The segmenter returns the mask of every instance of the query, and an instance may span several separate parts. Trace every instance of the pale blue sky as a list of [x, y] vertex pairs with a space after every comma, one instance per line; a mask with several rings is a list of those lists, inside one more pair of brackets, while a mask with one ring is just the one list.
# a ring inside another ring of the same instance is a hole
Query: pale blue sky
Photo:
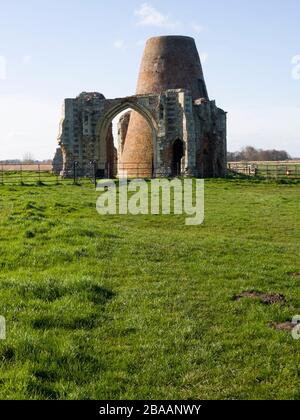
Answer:
[[[74, 97], [82, 91], [99, 91], [109, 98], [134, 94], [139, 65], [145, 40], [152, 36], [166, 34], [179, 34], [194, 36], [201, 56], [210, 97], [216, 100], [218, 105], [229, 112], [228, 146], [230, 150], [236, 150], [248, 144], [263, 148], [273, 148], [287, 149], [293, 156], [300, 156], [300, 66], [298, 71], [297, 65], [300, 53], [299, 30], [300, 0], [184, 0], [123, 1], [81, 0], [0, 0], [1, 21], [0, 28], [0, 159], [21, 158], [27, 152], [32, 152], [36, 158], [50, 158], [55, 150], [62, 102], [65, 97]], [[296, 64], [292, 64], [293, 56]]]

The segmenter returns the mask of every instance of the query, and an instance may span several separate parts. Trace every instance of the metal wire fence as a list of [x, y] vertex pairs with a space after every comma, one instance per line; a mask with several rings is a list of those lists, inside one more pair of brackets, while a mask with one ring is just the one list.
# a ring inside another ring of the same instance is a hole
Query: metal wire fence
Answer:
[[[75, 184], [87, 182], [91, 182], [96, 185], [98, 180], [102, 179], [113, 178], [126, 175], [129, 177], [140, 178], [154, 178], [154, 173], [153, 166], [148, 163], [125, 163], [113, 165], [94, 161], [90, 161], [84, 165], [74, 160], [68, 167], [61, 168], [61, 166], [38, 164], [0, 164], [0, 185], [47, 185], [65, 183], [71, 183]], [[156, 173], [156, 177], [164, 177], [169, 175], [169, 173]], [[174, 176], [180, 176], [180, 168], [174, 169]]]
[[91, 171], [91, 175], [86, 177], [81, 177], [80, 169], [78, 165], [74, 163], [66, 171], [66, 176], [62, 176], [61, 171], [61, 167], [56, 167], [52, 165], [36, 164], [0, 164], [0, 185], [51, 185], [63, 183], [75, 183], [93, 180], [92, 168]]
[[241, 174], [246, 176], [259, 177], [269, 179], [300, 179], [300, 161], [298, 162], [290, 162], [286, 163], [278, 162], [264, 162], [258, 163], [259, 162], [252, 163], [254, 162], [245, 163], [247, 162], [236, 162], [228, 164], [228, 168], [229, 172], [237, 174]]
[[[61, 166], [56, 166], [45, 164], [5, 164], [0, 163], [0, 185], [52, 185], [64, 183], [68, 184], [91, 183], [96, 185], [98, 180], [106, 178], [112, 178], [126, 174], [130, 177], [141, 178], [154, 178], [153, 166], [146, 163], [123, 163], [111, 168], [109, 164], [92, 161], [83, 166], [78, 162], [74, 161], [62, 172]], [[267, 179], [300, 179], [300, 162], [283, 164], [284, 163], [250, 163], [238, 162], [228, 164], [228, 174], [249, 176], [250, 177], [259, 177]], [[180, 168], [173, 168], [173, 177], [182, 176]], [[160, 173], [156, 172], [155, 177], [170, 177], [170, 172]], [[200, 170], [197, 177], [203, 177]]]
[[101, 163], [94, 161], [89, 162], [83, 165], [76, 161], [74, 161], [67, 167], [62, 168], [61, 166], [38, 164], [8, 164], [0, 163], [0, 185], [51, 185], [64, 183], [69, 184], [75, 184], [87, 182], [91, 182], [96, 185], [97, 180], [117, 177], [118, 173], [122, 175], [126, 173], [130, 176], [145, 178], [152, 178], [153, 172], [152, 165], [140, 163], [136, 164], [132, 163], [128, 164], [123, 164], [115, 167], [105, 163]]

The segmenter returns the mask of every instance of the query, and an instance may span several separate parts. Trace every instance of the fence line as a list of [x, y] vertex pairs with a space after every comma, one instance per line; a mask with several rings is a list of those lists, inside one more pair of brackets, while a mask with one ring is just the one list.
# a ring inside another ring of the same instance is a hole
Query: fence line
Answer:
[[[132, 176], [139, 178], [152, 178], [153, 174], [153, 165], [146, 162], [140, 162], [136, 163], [132, 162], [122, 162], [114, 165], [106, 162], [98, 162], [91, 160], [83, 165], [76, 161], [72, 162], [68, 167], [64, 167], [62, 177], [62, 166], [39, 164], [8, 164], [0, 163], [0, 185], [23, 185], [48, 184], [71, 183], [92, 182], [96, 184], [98, 179], [117, 177], [117, 174], [123, 175], [126, 171], [129, 177]], [[181, 175], [180, 164], [175, 171], [177, 176]], [[166, 173], [155, 174], [160, 177], [166, 176]]]
[[245, 175], [249, 176], [260, 177], [268, 179], [280, 179], [284, 178], [295, 179], [300, 179], [300, 163], [294, 163], [290, 162], [286, 163], [251, 163], [240, 162], [238, 163], [228, 163], [228, 170], [233, 173]]
[[[110, 178], [117, 175], [116, 171], [120, 174], [127, 172], [129, 176], [134, 174], [135, 177], [147, 178], [151, 178], [153, 173], [153, 167], [147, 163], [124, 163], [116, 165], [112, 168], [108, 163], [91, 161], [84, 166], [75, 161], [67, 168], [65, 168], [64, 177], [61, 176], [61, 167], [43, 164], [8, 164], [0, 163], [0, 185], [50, 185], [64, 183], [75, 183], [91, 182], [96, 184], [98, 179], [105, 178]], [[300, 163], [286, 163], [288, 164], [266, 163], [261, 164], [255, 163], [240, 163], [228, 163], [228, 170], [229, 173], [255, 177], [255, 176], [270, 179], [300, 179]], [[174, 177], [182, 175], [179, 166], [174, 172]], [[156, 177], [163, 177], [170, 174], [156, 173]], [[197, 177], [203, 177], [200, 170]]]
[[66, 170], [68, 177], [61, 177], [61, 166], [56, 166], [44, 164], [2, 164], [0, 166], [0, 185], [43, 185], [41, 184], [50, 185], [64, 183], [77, 183], [85, 180], [89, 182], [94, 176], [91, 169], [90, 176], [85, 177], [81, 177], [80, 169], [77, 165], [73, 165]]
[[113, 177], [117, 175], [117, 171], [122, 172], [126, 171], [131, 172], [135, 172], [140, 177], [152, 177], [152, 166], [147, 163], [125, 163], [117, 165], [113, 168], [109, 163], [101, 162], [91, 161], [82, 166], [78, 161], [74, 161], [69, 166], [64, 168], [63, 177], [61, 166], [39, 164], [8, 164], [0, 163], [0, 185], [30, 185], [43, 184], [47, 185], [65, 183], [74, 183], [91, 182], [96, 184], [98, 179], [109, 178]]

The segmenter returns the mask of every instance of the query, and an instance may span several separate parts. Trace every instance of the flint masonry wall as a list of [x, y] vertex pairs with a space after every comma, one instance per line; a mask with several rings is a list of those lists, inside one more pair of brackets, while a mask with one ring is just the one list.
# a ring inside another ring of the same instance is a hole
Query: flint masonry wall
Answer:
[[78, 166], [77, 173], [82, 176], [91, 176], [94, 169], [93, 161], [97, 161], [97, 168], [99, 175], [108, 175], [108, 171], [110, 176], [114, 175], [114, 162], [116, 153], [113, 142], [112, 127], [107, 131], [105, 141], [105, 154], [101, 155], [96, 134], [96, 127], [103, 108], [103, 102], [105, 99], [103, 95], [95, 92], [91, 93], [84, 92], [74, 99], [65, 99], [63, 109], [63, 116], [61, 121], [58, 142], [61, 148], [63, 157], [63, 164], [62, 175], [66, 177], [72, 176], [74, 161]]

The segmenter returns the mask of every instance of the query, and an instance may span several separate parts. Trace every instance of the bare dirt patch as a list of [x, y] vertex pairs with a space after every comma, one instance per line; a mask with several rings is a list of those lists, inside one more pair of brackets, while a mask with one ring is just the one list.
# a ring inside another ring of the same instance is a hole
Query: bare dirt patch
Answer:
[[271, 323], [270, 322], [269, 327], [280, 331], [292, 331], [296, 325], [291, 322], [287, 321], [288, 322], [280, 323]]
[[288, 273], [289, 276], [292, 277], [300, 277], [300, 272], [292, 272]]
[[239, 301], [244, 298], [255, 299], [259, 299], [261, 303], [266, 304], [264, 305], [269, 305], [281, 303], [281, 304], [285, 303], [285, 298], [284, 296], [280, 294], [264, 293], [252, 291], [245, 291], [247, 292], [243, 292], [240, 294], [235, 296], [234, 299], [235, 301]]

